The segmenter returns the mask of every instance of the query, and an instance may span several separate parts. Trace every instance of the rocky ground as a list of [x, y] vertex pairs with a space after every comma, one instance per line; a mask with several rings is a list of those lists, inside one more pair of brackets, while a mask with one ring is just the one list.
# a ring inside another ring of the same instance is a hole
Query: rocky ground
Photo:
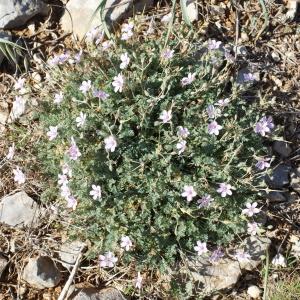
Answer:
[[[214, 39], [226, 42], [234, 41], [237, 54], [236, 63], [248, 69], [258, 77], [258, 83], [253, 88], [256, 92], [246, 95], [250, 100], [256, 97], [268, 108], [271, 100], [273, 117], [282, 128], [282, 135], [267, 145], [276, 165], [266, 179], [269, 187], [264, 194], [265, 204], [259, 221], [265, 225], [266, 230], [263, 237], [237, 238], [220, 263], [216, 265], [206, 261], [189, 261], [180, 271], [183, 278], [187, 272], [191, 273], [201, 292], [218, 291], [205, 299], [246, 299], [262, 297], [264, 290], [271, 290], [277, 280], [288, 278], [291, 273], [298, 274], [298, 258], [300, 254], [299, 213], [300, 174], [299, 157], [299, 98], [300, 66], [299, 62], [300, 44], [299, 15], [295, 9], [296, 1], [285, 2], [269, 1], [212, 1], [198, 1], [198, 5], [190, 8], [191, 16], [196, 16], [195, 24], [207, 39]], [[64, 233], [70, 222], [68, 216], [52, 207], [38, 205], [41, 186], [39, 174], [32, 174], [32, 183], [25, 192], [15, 188], [7, 173], [6, 159], [10, 129], [17, 113], [20, 125], [27, 125], [27, 116], [38, 108], [40, 88], [47, 73], [44, 64], [52, 53], [81, 48], [80, 40], [89, 24], [86, 20], [93, 12], [97, 1], [88, 1], [84, 18], [78, 8], [78, 1], [69, 1], [67, 8], [73, 19], [73, 30], [78, 34], [79, 39], [70, 34], [70, 14], [63, 16], [60, 27], [58, 23], [63, 12], [60, 1], [48, 1], [48, 6], [40, 1], [36, 5], [24, 0], [24, 9], [16, 10], [11, 6], [14, 1], [3, 1], [7, 4], [0, 4], [0, 11], [10, 10], [16, 12], [0, 20], [0, 27], [5, 29], [0, 35], [8, 40], [17, 41], [25, 50], [21, 50], [22, 55], [14, 53], [19, 69], [2, 55], [0, 59], [2, 69], [0, 87], [0, 130], [2, 137], [0, 151], [1, 172], [0, 179], [0, 223], [0, 299], [66, 299], [67, 295], [72, 299], [125, 299], [121, 292], [123, 278], [100, 272], [96, 262], [88, 260], [82, 256], [88, 244], [77, 241], [69, 243]], [[33, 97], [28, 100], [28, 104], [21, 113], [14, 111], [13, 102], [14, 97], [13, 86], [23, 70], [27, 71], [25, 76], [32, 84]], [[170, 11], [169, 2], [144, 1], [150, 14], [162, 16]], [[111, 25], [131, 15], [132, 11], [126, 5], [120, 9], [112, 9], [108, 17]], [[168, 286], [160, 277], [158, 285], [147, 288], [148, 299], [167, 298], [159, 288]], [[251, 256], [247, 263], [232, 259], [232, 249], [246, 250]], [[28, 130], [30, 140], [31, 126]], [[24, 149], [24, 156], [29, 150]]]

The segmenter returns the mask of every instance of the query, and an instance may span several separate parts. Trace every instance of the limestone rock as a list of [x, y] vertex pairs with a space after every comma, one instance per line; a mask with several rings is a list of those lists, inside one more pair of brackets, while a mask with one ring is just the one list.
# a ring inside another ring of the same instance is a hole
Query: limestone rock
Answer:
[[254, 299], [258, 299], [260, 297], [261, 291], [257, 286], [253, 285], [249, 287], [248, 286], [247, 292], [250, 297]]
[[22, 191], [13, 195], [2, 198], [0, 204], [0, 221], [7, 224], [11, 226], [21, 227], [25, 225], [26, 226], [32, 226], [36, 225], [39, 216], [41, 211], [40, 211], [36, 202], [31, 198], [23, 191]]
[[249, 270], [249, 271], [254, 269], [259, 266], [262, 260], [262, 257], [266, 255], [266, 253], [269, 249], [271, 244], [271, 240], [270, 239], [266, 237], [251, 236], [247, 238], [246, 238], [243, 244], [244, 244], [242, 251], [249, 254], [251, 258], [247, 261], [239, 261], [240, 268], [242, 269]]
[[85, 288], [81, 289], [76, 289], [71, 295], [69, 299], [72, 300], [126, 300], [126, 299], [122, 294], [121, 292], [114, 288], [107, 288], [100, 290], [99, 290], [95, 288]]
[[59, 252], [59, 256], [61, 260], [63, 266], [68, 269], [74, 265], [78, 256], [81, 251], [82, 247], [86, 246], [84, 245], [86, 244], [80, 241], [73, 241], [71, 242], [67, 242], [62, 245], [60, 250]]
[[[101, 25], [101, 19], [99, 13], [94, 14], [99, 5], [99, 0], [88, 0], [84, 1], [84, 10], [82, 0], [70, 0], [67, 4], [65, 13], [61, 20], [61, 24], [64, 31], [68, 32], [72, 32], [76, 35], [81, 39], [85, 36], [86, 32], [93, 28], [97, 27]], [[107, 0], [105, 9], [104, 13], [104, 17], [109, 26], [113, 26], [123, 20], [133, 15], [133, 11], [135, 13], [142, 11], [146, 8], [151, 7], [153, 0]]]
[[0, 0], [0, 29], [14, 29], [25, 25], [28, 20], [37, 15], [48, 15], [49, 8], [43, 1], [39, 0]]
[[241, 275], [241, 270], [239, 264], [239, 262], [228, 258], [221, 259], [215, 264], [210, 263], [207, 258], [198, 257], [187, 260], [187, 265], [190, 270], [181, 270], [185, 273], [190, 274], [199, 287], [201, 292], [205, 294], [209, 294], [215, 291], [229, 288], [233, 286], [238, 280]]
[[61, 275], [59, 271], [56, 267], [51, 258], [45, 256], [41, 256], [36, 258], [31, 258], [25, 267], [22, 275], [22, 279], [32, 286], [38, 289], [50, 288], [54, 287], [59, 283], [61, 279]]

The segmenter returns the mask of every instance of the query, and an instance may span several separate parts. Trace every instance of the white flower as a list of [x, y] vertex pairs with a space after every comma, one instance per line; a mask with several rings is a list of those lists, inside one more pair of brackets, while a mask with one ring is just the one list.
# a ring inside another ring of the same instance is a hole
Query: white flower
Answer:
[[78, 203], [74, 196], [70, 195], [72, 196], [70, 196], [66, 198], [67, 202], [67, 208], [72, 208], [72, 210], [75, 210], [77, 206]]
[[54, 103], [56, 104], [60, 104], [63, 100], [63, 94], [61, 91], [60, 93], [56, 93], [54, 96]]
[[219, 116], [221, 112], [219, 108], [215, 108], [214, 105], [210, 104], [206, 109], [207, 115], [208, 113], [208, 117], [212, 119], [217, 117]]
[[197, 253], [200, 257], [203, 254], [208, 252], [207, 246], [206, 242], [197, 241], [197, 245], [194, 248], [195, 251], [197, 251]]
[[19, 78], [16, 82], [14, 86], [15, 90], [19, 90], [23, 89], [25, 81], [25, 78]]
[[191, 84], [195, 79], [195, 77], [196, 73], [189, 73], [187, 77], [183, 77], [181, 80], [181, 82], [182, 86], [185, 86]]
[[249, 234], [253, 236], [256, 235], [259, 230], [259, 227], [257, 223], [255, 222], [251, 222], [253, 223], [248, 223], [247, 226], [248, 226], [247, 231]]
[[217, 101], [216, 105], [221, 106], [219, 107], [223, 107], [228, 106], [228, 105], [230, 101], [230, 99], [228, 98], [224, 98], [226, 99], [221, 99]]
[[167, 110], [163, 110], [159, 118], [160, 119], [162, 120], [162, 123], [167, 123], [171, 120], [172, 116], [172, 112], [171, 110], [165, 111]]
[[111, 135], [111, 136], [106, 137], [104, 140], [105, 146], [105, 150], [107, 151], [114, 152], [117, 145], [117, 143], [115, 137]]
[[98, 200], [96, 199], [100, 200], [101, 198], [101, 187], [98, 185], [92, 185], [92, 190], [90, 191], [90, 195], [92, 196], [94, 200]]
[[235, 255], [235, 258], [241, 263], [245, 263], [249, 262], [249, 261], [251, 257], [248, 253], [243, 251], [244, 250], [238, 250]]
[[13, 142], [12, 146], [9, 147], [7, 155], [6, 154], [6, 159], [11, 160], [13, 159], [15, 152], [15, 145]]
[[80, 112], [80, 115], [76, 118], [77, 126], [78, 127], [83, 127], [86, 121], [86, 119], [87, 115], [82, 112]]
[[219, 189], [218, 187], [217, 192], [221, 194], [221, 197], [226, 197], [228, 195], [232, 195], [232, 193], [231, 189], [233, 189], [233, 187], [229, 184], [224, 183], [220, 183], [219, 185]]
[[244, 214], [248, 216], [248, 217], [252, 217], [255, 213], [256, 214], [260, 212], [260, 209], [257, 208], [257, 202], [252, 203], [254, 204], [248, 203], [246, 203], [246, 209], [244, 209], [242, 210], [242, 214]]
[[185, 127], [179, 126], [177, 132], [177, 134], [179, 137], [184, 139], [188, 137], [190, 133], [188, 129]]
[[219, 129], [220, 131], [223, 127], [219, 125], [216, 121], [212, 121], [208, 126], [208, 133], [210, 134], [219, 135]]
[[83, 81], [79, 89], [83, 94], [86, 94], [91, 88], [92, 87], [91, 80], [87, 80], [89, 81]]
[[103, 51], [107, 51], [113, 44], [113, 42], [109, 40], [105, 41], [102, 43], [102, 49]]
[[115, 92], [122, 92], [124, 83], [124, 79], [122, 75], [123, 74], [118, 74], [118, 75], [114, 77], [114, 81], [112, 83]]
[[69, 176], [70, 177], [72, 177], [72, 171], [70, 167], [67, 163], [64, 163], [62, 167], [62, 173]]
[[58, 184], [61, 185], [67, 185], [69, 181], [68, 182], [68, 177], [64, 174], [58, 174]]
[[181, 141], [176, 144], [176, 148], [179, 150], [178, 153], [179, 155], [183, 153], [185, 151], [186, 147], [186, 141], [183, 140]]
[[132, 243], [131, 239], [127, 236], [123, 236], [121, 239], [121, 245], [120, 243], [121, 248], [123, 248], [127, 251], [129, 251], [133, 244]]
[[61, 197], [62, 197], [67, 200], [71, 195], [71, 193], [70, 188], [66, 185], [62, 185], [60, 189], [61, 194], [60, 192]]
[[166, 60], [171, 59], [174, 55], [174, 50], [166, 49], [164, 51], [163, 49], [162, 55], [161, 53], [162, 58]]
[[278, 253], [279, 254], [276, 254], [272, 260], [272, 264], [277, 267], [287, 267], [287, 263], [286, 259], [282, 254]]
[[14, 177], [14, 181], [19, 184], [21, 184], [25, 183], [26, 178], [24, 173], [21, 171], [19, 167], [17, 167], [17, 168], [13, 170]]
[[127, 53], [123, 53], [125, 54], [122, 54], [120, 58], [121, 60], [120, 68], [123, 69], [124, 69], [129, 65], [130, 59], [131, 58], [129, 58]]
[[185, 185], [183, 189], [184, 190], [181, 195], [182, 197], [186, 197], [188, 202], [192, 201], [193, 197], [195, 197], [197, 194], [194, 189], [193, 186], [189, 186]]
[[104, 254], [106, 255], [100, 255], [99, 258], [99, 263], [100, 267], [105, 268], [109, 267], [110, 268], [114, 267], [115, 264], [118, 260], [114, 255], [112, 252], [108, 252]]
[[47, 131], [47, 135], [49, 139], [49, 141], [55, 140], [54, 139], [57, 137], [58, 133], [58, 126], [50, 126], [49, 129], [48, 133]]

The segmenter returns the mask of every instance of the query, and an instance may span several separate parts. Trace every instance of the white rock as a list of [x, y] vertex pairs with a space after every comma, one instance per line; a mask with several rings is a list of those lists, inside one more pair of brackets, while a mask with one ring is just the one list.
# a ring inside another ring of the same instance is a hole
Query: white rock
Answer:
[[23, 191], [22, 191], [13, 195], [2, 198], [0, 204], [0, 222], [3, 222], [11, 226], [21, 227], [25, 225], [26, 226], [33, 226], [37, 224], [38, 216], [39, 218], [40, 211], [36, 202], [31, 198]]
[[61, 260], [62, 265], [66, 268], [68, 269], [74, 265], [76, 261], [77, 257], [81, 251], [81, 250], [85, 245], [86, 244], [80, 241], [73, 241], [71, 242], [67, 242], [62, 245], [60, 250], [59, 252], [59, 256]]
[[0, 29], [14, 29], [21, 26], [25, 25], [27, 21], [36, 15], [40, 14], [41, 15], [47, 15], [49, 11], [49, 7], [41, 0], [0, 0]]
[[[64, 31], [68, 32], [72, 32], [81, 39], [85, 36], [86, 32], [93, 28], [97, 27], [101, 25], [101, 20], [99, 12], [94, 15], [94, 13], [99, 5], [99, 0], [85, 0], [83, 5], [82, 0], [70, 0], [67, 4], [65, 13], [61, 20], [61, 24]], [[132, 16], [134, 10], [135, 14], [140, 11], [143, 11], [145, 7], [149, 7], [153, 4], [153, 0], [107, 0], [106, 4], [105, 15], [104, 17], [109, 25], [113, 25], [128, 17]]]
[[198, 19], [198, 5], [196, 0], [190, 0], [192, 1], [187, 1], [187, 15], [191, 23], [192, 22], [197, 21]]
[[37, 258], [31, 258], [25, 267], [22, 274], [22, 279], [28, 283], [32, 286], [38, 289], [50, 288], [54, 287], [59, 283], [61, 279], [61, 275], [59, 271], [56, 267], [50, 257], [45, 256], [41, 256]]
[[248, 287], [247, 292], [250, 297], [254, 299], [258, 299], [260, 296], [261, 291], [257, 286], [253, 285], [253, 286]]

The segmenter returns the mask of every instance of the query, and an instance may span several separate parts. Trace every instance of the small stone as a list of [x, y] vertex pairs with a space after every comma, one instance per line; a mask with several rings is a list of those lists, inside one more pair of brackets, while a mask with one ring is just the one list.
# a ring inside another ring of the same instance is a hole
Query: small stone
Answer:
[[288, 185], [289, 185], [290, 181], [289, 174], [290, 176], [291, 167], [290, 165], [284, 164], [280, 164], [274, 168], [270, 176], [267, 175], [266, 177], [266, 181], [269, 186], [275, 189], [280, 189]]
[[258, 299], [260, 297], [261, 291], [257, 286], [253, 285], [249, 287], [248, 286], [247, 292], [250, 297], [254, 299]]
[[281, 60], [280, 56], [277, 52], [273, 51], [271, 54], [272, 58], [275, 62], [279, 62]]
[[292, 152], [292, 150], [288, 143], [284, 141], [275, 141], [273, 145], [273, 150], [277, 153], [284, 158], [285, 158], [289, 157]]
[[61, 260], [62, 265], [66, 268], [68, 269], [74, 265], [78, 256], [81, 251], [82, 248], [85, 247], [85, 243], [84, 243], [80, 241], [71, 241], [73, 242], [68, 242], [63, 244], [59, 252], [59, 256]]
[[241, 39], [244, 43], [245, 42], [249, 41], [249, 37], [247, 33], [243, 32], [241, 34]]
[[50, 288], [54, 287], [59, 283], [61, 279], [61, 275], [59, 271], [56, 267], [51, 258], [45, 256], [41, 256], [37, 258], [31, 258], [25, 267], [23, 271], [22, 278], [25, 281], [33, 287], [39, 289]]
[[83, 288], [81, 289], [75, 289], [75, 290], [71, 295], [69, 299], [72, 300], [126, 300], [126, 299], [119, 290], [118, 290], [114, 288], [107, 288], [100, 290], [95, 289], [97, 288]]
[[238, 55], [240, 55], [246, 57], [248, 54], [247, 48], [244, 46], [238, 46], [236, 50]]
[[282, 192], [274, 191], [272, 191], [266, 194], [268, 199], [269, 199], [270, 202], [283, 202], [287, 201], [287, 199], [284, 193]]
[[0, 221], [7, 224], [11, 226], [19, 227], [28, 226], [28, 225], [33, 226], [37, 225], [38, 218], [41, 212], [36, 202], [31, 198], [23, 191], [22, 191], [13, 195], [2, 198], [0, 204]]
[[1, 254], [0, 255], [0, 278], [1, 280], [2, 273], [3, 273], [5, 269], [8, 264], [8, 260]]

